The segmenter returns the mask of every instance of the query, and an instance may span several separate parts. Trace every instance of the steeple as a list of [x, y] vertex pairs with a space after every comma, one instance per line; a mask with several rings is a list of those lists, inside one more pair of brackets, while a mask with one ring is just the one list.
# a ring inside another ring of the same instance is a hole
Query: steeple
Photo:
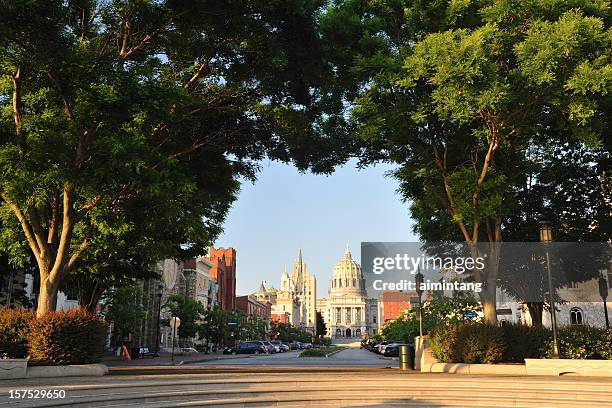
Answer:
[[301, 266], [302, 264], [302, 252], [301, 247], [299, 250], [298, 262]]

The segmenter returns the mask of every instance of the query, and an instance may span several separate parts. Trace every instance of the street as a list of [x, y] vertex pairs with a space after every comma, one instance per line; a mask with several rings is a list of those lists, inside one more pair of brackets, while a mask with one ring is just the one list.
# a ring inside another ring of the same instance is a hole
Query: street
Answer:
[[185, 363], [185, 365], [224, 366], [248, 365], [251, 366], [289, 366], [293, 367], [298, 366], [337, 367], [373, 367], [378, 368], [393, 367], [398, 365], [397, 360], [386, 359], [355, 346], [346, 349], [326, 358], [322, 357], [298, 357], [302, 350], [266, 355], [254, 355], [213, 361], [203, 362]]

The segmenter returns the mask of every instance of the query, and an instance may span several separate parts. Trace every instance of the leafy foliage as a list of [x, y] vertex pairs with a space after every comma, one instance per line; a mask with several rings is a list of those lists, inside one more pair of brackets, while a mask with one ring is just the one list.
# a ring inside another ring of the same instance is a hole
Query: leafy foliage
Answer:
[[[435, 326], [470, 321], [479, 321], [482, 310], [477, 300], [469, 294], [462, 292], [457, 292], [454, 297], [445, 297], [441, 292], [430, 292], [430, 298], [424, 301], [423, 306], [423, 330], [424, 334], [430, 333]], [[419, 335], [419, 323], [417, 309], [417, 305], [401, 315], [395, 320], [385, 323], [382, 329], [382, 334], [385, 339], [390, 340], [394, 340], [412, 343], [415, 337]], [[469, 317], [473, 313], [475, 317]]]
[[107, 325], [95, 316], [76, 309], [65, 312], [63, 311], [49, 313], [32, 321], [28, 337], [29, 352], [31, 361], [37, 364], [48, 365], [83, 364], [99, 362], [103, 354], [107, 331]]
[[185, 338], [194, 337], [198, 331], [198, 325], [202, 318], [205, 312], [204, 306], [199, 302], [190, 297], [179, 294], [171, 294], [163, 308], [169, 311], [171, 316], [180, 318], [180, 325], [178, 329], [178, 334], [179, 338]]
[[51, 1], [9, 1], [0, 3], [0, 243], [17, 265], [30, 253], [36, 258], [40, 276], [39, 315], [54, 308], [59, 287], [72, 270], [76, 280], [87, 278], [107, 288], [121, 283], [133, 258], [143, 267], [161, 259], [200, 255], [220, 232], [222, 223], [238, 191], [240, 177], [253, 181], [261, 158], [294, 161], [301, 169], [311, 166], [320, 171], [330, 171], [330, 155], [344, 142], [331, 135], [343, 126], [343, 116], [332, 112], [322, 116], [326, 103], [313, 106], [327, 69], [320, 58], [315, 15], [322, 2], [315, 0], [294, 0], [288, 2], [182, 1]]
[[[602, 148], [610, 141], [607, 132], [611, 82], [610, 31], [610, 9], [603, 1], [559, 2], [539, 1], [523, 2], [500, 0], [488, 2], [362, 2], [357, 0], [338, 3], [322, 19], [322, 36], [340, 52], [330, 57], [340, 82], [349, 83], [345, 96], [361, 152], [362, 165], [380, 161], [396, 163], [399, 168], [392, 174], [399, 180], [401, 197], [410, 203], [415, 229], [423, 241], [463, 241], [470, 245], [486, 242], [491, 246], [503, 240], [506, 229], [522, 230], [533, 220], [515, 217], [517, 199], [532, 182], [528, 172], [550, 172], [551, 151], [568, 143], [581, 146], [576, 152], [610, 158]], [[605, 183], [590, 183], [588, 188], [597, 202], [577, 208], [587, 221], [590, 207], [602, 208], [601, 214], [609, 214], [609, 202], [600, 192], [609, 193]], [[496, 282], [499, 254], [492, 253], [483, 272], [474, 271], [474, 279], [481, 283]], [[488, 284], [480, 294], [486, 321], [495, 322], [495, 288]], [[550, 196], [532, 196], [542, 213], [562, 208], [548, 205], [556, 194], [549, 190]], [[565, 174], [551, 171], [550, 185], [553, 190]], [[528, 149], [535, 146], [546, 147], [536, 155], [528, 155]], [[514, 239], [524, 240], [528, 238], [510, 233]], [[590, 229], [582, 227], [582, 234], [589, 236]], [[592, 240], [603, 231], [596, 227]]]
[[147, 311], [143, 304], [143, 297], [144, 295], [142, 285], [134, 284], [119, 287], [110, 292], [108, 296], [104, 301], [102, 308], [102, 312], [107, 322], [112, 323], [115, 336], [124, 338], [137, 331], [147, 315]]

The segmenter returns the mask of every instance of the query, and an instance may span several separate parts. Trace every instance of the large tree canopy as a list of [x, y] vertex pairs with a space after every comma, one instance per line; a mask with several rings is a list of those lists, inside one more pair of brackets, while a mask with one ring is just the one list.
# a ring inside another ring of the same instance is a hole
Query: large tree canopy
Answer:
[[[542, 144], [580, 143], [602, 155], [606, 142], [612, 83], [610, 9], [606, 1], [523, 1], [501, 0], [479, 1], [374, 1], [338, 1], [327, 14], [322, 24], [323, 35], [331, 44], [340, 43], [338, 56], [331, 59], [339, 81], [354, 85], [345, 87], [355, 133], [363, 144], [362, 156], [363, 164], [382, 160], [396, 163], [401, 195], [410, 203], [416, 231], [424, 241], [464, 241], [476, 256], [488, 253], [487, 264], [483, 271], [474, 271], [474, 279], [485, 284], [481, 297], [487, 322], [496, 321], [495, 292], [499, 262], [499, 244], [503, 239], [504, 225], [513, 214], [517, 192], [524, 188], [527, 148]], [[591, 185], [592, 196], [604, 201], [601, 187]], [[540, 155], [537, 159], [549, 168], [549, 159]], [[547, 197], [542, 197], [541, 213], [546, 211]]]
[[87, 273], [105, 273], [100, 266], [141, 259], [147, 262], [165, 257], [201, 253], [220, 231], [222, 221], [238, 189], [238, 176], [252, 178], [262, 157], [294, 161], [301, 169], [311, 165], [322, 171], [328, 170], [325, 149], [333, 150], [336, 140], [333, 129], [342, 124], [342, 115], [315, 115], [313, 101], [320, 108], [326, 105], [315, 91], [325, 77], [318, 53], [314, 16], [320, 5], [318, 1], [251, 1], [43, 0], [17, 0], [0, 2], [0, 245], [17, 265], [32, 252], [40, 273], [39, 315], [55, 308], [57, 291], [67, 274], [78, 266]]

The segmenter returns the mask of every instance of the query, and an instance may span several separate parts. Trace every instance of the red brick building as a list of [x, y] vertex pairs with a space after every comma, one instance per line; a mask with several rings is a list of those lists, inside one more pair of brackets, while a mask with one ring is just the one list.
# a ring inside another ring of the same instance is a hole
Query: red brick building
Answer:
[[244, 312], [248, 316], [256, 316], [261, 319], [269, 321], [271, 318], [271, 304], [268, 302], [260, 302], [256, 300], [253, 296], [249, 295], [244, 295], [236, 298], [236, 309]]
[[273, 311], [271, 315], [271, 319], [273, 322], [286, 323], [291, 323], [290, 314], [289, 312], [285, 311]]
[[232, 311], [236, 309], [236, 251], [232, 248], [211, 248], [207, 259], [211, 261], [213, 265], [210, 271], [210, 275], [214, 278], [219, 286], [217, 293], [218, 299], [218, 305], [224, 310]]
[[411, 308], [413, 304], [418, 303], [418, 296], [416, 292], [392, 291], [384, 291], [380, 296], [379, 301], [379, 305], [381, 317], [381, 324], [389, 320], [395, 320], [403, 313]]

